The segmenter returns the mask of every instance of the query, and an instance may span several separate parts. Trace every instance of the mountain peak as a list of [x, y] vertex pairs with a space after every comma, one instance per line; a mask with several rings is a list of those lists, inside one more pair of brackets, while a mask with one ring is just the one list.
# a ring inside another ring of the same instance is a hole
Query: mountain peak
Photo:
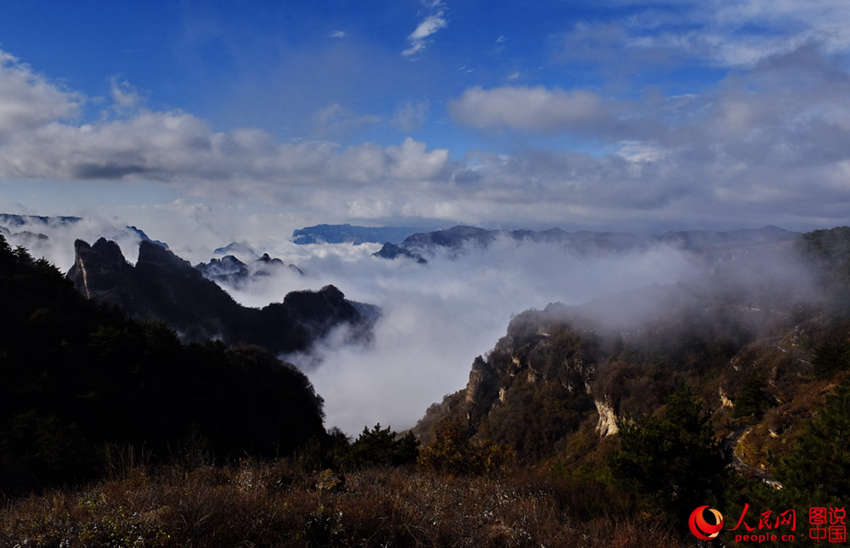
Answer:
[[118, 298], [111, 289], [118, 288], [120, 292], [125, 289], [122, 283], [128, 269], [132, 268], [125, 259], [120, 248], [115, 242], [100, 238], [92, 246], [80, 239], [75, 240], [75, 261], [67, 276], [74, 284], [76, 288], [88, 298], [97, 297], [114, 304]]
[[[184, 339], [194, 341], [217, 338], [229, 343], [259, 344], [274, 353], [302, 351], [337, 325], [347, 322], [355, 328], [355, 335], [368, 337], [376, 311], [364, 305], [347, 301], [341, 291], [330, 284], [317, 291], [298, 291], [289, 293], [282, 303], [274, 303], [262, 309], [242, 307], [213, 281], [205, 278], [201, 271], [162, 246], [145, 240], [139, 243], [139, 258], [135, 266], [126, 262], [116, 242], [101, 238], [92, 246], [82, 240], [75, 241], [76, 260], [68, 275], [78, 290], [88, 298], [119, 306], [132, 317], [162, 321], [179, 332]], [[201, 266], [226, 270], [233, 267], [248, 269], [237, 257], [229, 255]], [[268, 258], [271, 265], [280, 260]]]
[[146, 264], [156, 264], [160, 266], [169, 266], [175, 268], [186, 268], [193, 269], [189, 262], [182, 259], [166, 248], [156, 243], [146, 240], [142, 240], [139, 245], [139, 255], [137, 265]]

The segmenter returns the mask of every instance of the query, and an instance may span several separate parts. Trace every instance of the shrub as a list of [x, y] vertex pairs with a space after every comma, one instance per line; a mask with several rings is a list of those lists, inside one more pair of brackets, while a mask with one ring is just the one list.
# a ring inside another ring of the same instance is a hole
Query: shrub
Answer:
[[450, 419], [445, 419], [437, 425], [433, 442], [422, 449], [419, 456], [419, 464], [426, 468], [455, 475], [474, 474], [490, 474], [501, 470], [514, 460], [514, 453], [503, 445], [486, 442], [476, 444], [471, 441], [458, 421]]
[[360, 435], [349, 448], [346, 463], [351, 468], [361, 468], [371, 466], [396, 466], [415, 463], [419, 453], [418, 442], [410, 431], [402, 437], [392, 431], [390, 427], [382, 428], [378, 422], [371, 430], [365, 427]]

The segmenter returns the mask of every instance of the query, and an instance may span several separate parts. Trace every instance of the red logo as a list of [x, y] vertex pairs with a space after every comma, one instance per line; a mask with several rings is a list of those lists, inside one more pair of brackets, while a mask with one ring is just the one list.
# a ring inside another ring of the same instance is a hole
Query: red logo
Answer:
[[[723, 527], [724, 523], [722, 514], [717, 510], [705, 505], [696, 508], [690, 515], [689, 520], [689, 527], [692, 534], [698, 539], [707, 541], [716, 538]], [[705, 518], [705, 511], [708, 510], [713, 517], [714, 524], [709, 523]]]

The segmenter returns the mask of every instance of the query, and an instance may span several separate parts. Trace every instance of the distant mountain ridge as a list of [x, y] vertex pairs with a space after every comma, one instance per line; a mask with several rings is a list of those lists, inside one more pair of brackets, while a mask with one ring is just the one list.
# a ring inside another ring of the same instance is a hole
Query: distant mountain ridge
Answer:
[[282, 303], [272, 303], [261, 309], [243, 307], [237, 303], [222, 289], [190, 264], [162, 246], [146, 241], [140, 242], [138, 259], [134, 267], [128, 263], [115, 242], [100, 238], [93, 246], [79, 239], [75, 243], [75, 261], [67, 276], [84, 296], [105, 303], [116, 305], [135, 318], [161, 321], [176, 330], [186, 342], [218, 338], [228, 344], [246, 343], [259, 345], [277, 354], [307, 350], [313, 342], [329, 333], [332, 328], [345, 324], [351, 325], [354, 338], [368, 338], [378, 309], [370, 305], [348, 301], [338, 289], [329, 285], [318, 291], [297, 291], [287, 294]]
[[628, 233], [583, 231], [568, 232], [559, 228], [555, 228], [539, 231], [521, 229], [515, 230], [486, 229], [464, 225], [458, 225], [447, 229], [412, 234], [398, 244], [386, 243], [374, 256], [389, 259], [404, 257], [413, 259], [420, 263], [427, 262], [425, 256], [439, 249], [458, 250], [465, 246], [486, 248], [498, 238], [504, 237], [519, 241], [527, 241], [541, 243], [558, 243], [575, 252], [612, 251], [624, 251], [644, 248], [661, 242], [692, 251], [706, 251], [713, 247], [744, 245], [789, 241], [799, 234], [774, 226], [728, 231], [689, 231], [667, 232], [660, 235], [645, 236]]
[[328, 224], [321, 224], [293, 230], [292, 241], [299, 245], [323, 243], [350, 243], [357, 245], [364, 243], [383, 243], [387, 242], [394, 243], [399, 242], [417, 231], [415, 228], [390, 226], [372, 227], [343, 224], [332, 225]]
[[[73, 216], [43, 216], [10, 214], [2, 213], [0, 217], [0, 234], [12, 239], [16, 244], [28, 246], [49, 240], [49, 235], [28, 230], [18, 231], [12, 231], [16, 228], [27, 226], [34, 228], [42, 227], [46, 228], [65, 227], [81, 222], [84, 218]], [[149, 241], [164, 247], [168, 249], [168, 244], [164, 242], [150, 238], [142, 229], [132, 225], [128, 225], [123, 228], [136, 235], [143, 241]]]
[[213, 253], [216, 255], [231, 255], [244, 260], [248, 258], [256, 258], [260, 256], [256, 251], [247, 244], [243, 242], [232, 242], [224, 246], [214, 249]]
[[2, 213], [0, 216], [0, 224], [15, 226], [21, 226], [26, 224], [63, 225], [72, 224], [81, 221], [82, 217], [70, 216], [40, 216], [30, 215], [10, 214]]
[[234, 255], [226, 255], [219, 259], [214, 257], [207, 263], [200, 263], [194, 266], [206, 278], [218, 283], [223, 283], [233, 287], [239, 288], [259, 278], [270, 276], [283, 270], [303, 276], [303, 271], [295, 265], [285, 263], [280, 259], [270, 257], [267, 252], [257, 259], [248, 263], [242, 261]]

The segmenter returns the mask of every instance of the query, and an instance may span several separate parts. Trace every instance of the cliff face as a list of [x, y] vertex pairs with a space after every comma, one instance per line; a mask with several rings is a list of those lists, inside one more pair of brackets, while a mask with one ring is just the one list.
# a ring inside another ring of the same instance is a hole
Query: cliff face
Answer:
[[[719, 302], [678, 288], [653, 289], [643, 296], [660, 306], [631, 321], [601, 321], [614, 307], [610, 300], [578, 308], [554, 304], [543, 310], [526, 311], [512, 319], [506, 334], [486, 356], [475, 358], [466, 387], [430, 407], [413, 432], [427, 443], [432, 439], [436, 424], [445, 419], [461, 420], [472, 439], [509, 445], [525, 463], [554, 458], [582, 459], [591, 455], [604, 446], [605, 439], [618, 435], [621, 419], [659, 412], [676, 386], [686, 385], [701, 398], [719, 437], [727, 437], [745, 464], [755, 470], [770, 466], [766, 455], [781, 453], [818, 406], [831, 380], [815, 376], [812, 363], [825, 333], [836, 328], [847, 341], [850, 328], [817, 310], [792, 313], [792, 304], [778, 300], [774, 305], [742, 306], [733, 302]], [[641, 297], [620, 297], [615, 301], [637, 307]]]
[[123, 296], [119, 299], [114, 293], [128, 291], [132, 288], [124, 284], [132, 272], [132, 267], [126, 261], [116, 243], [101, 238], [92, 246], [81, 240], [75, 241], [75, 261], [68, 275], [80, 292], [88, 298], [95, 298], [117, 304], [130, 295]]
[[75, 243], [76, 261], [67, 275], [78, 290], [88, 298], [120, 307], [133, 317], [161, 321], [173, 328], [187, 341], [217, 338], [227, 343], [248, 343], [262, 346], [275, 353], [285, 353], [306, 350], [316, 340], [338, 325], [349, 324], [358, 337], [368, 337], [377, 312], [374, 307], [348, 301], [340, 291], [331, 285], [316, 291], [299, 291], [288, 294], [282, 303], [274, 303], [262, 309], [246, 308], [235, 302], [227, 293], [184, 260], [162, 246], [146, 241], [141, 242], [136, 266], [127, 263], [116, 243], [101, 238], [92, 246], [80, 240]]
[[474, 438], [508, 444], [522, 457], [532, 460], [542, 457], [577, 429], [594, 408], [590, 387], [599, 350], [593, 338], [583, 339], [575, 335], [564, 322], [553, 323], [543, 319], [547, 311], [523, 313], [512, 321], [506, 334], [486, 356], [475, 358], [466, 388], [445, 398], [441, 404], [432, 406], [414, 430], [423, 440], [430, 440], [435, 426], [441, 420], [448, 417], [461, 418]]

